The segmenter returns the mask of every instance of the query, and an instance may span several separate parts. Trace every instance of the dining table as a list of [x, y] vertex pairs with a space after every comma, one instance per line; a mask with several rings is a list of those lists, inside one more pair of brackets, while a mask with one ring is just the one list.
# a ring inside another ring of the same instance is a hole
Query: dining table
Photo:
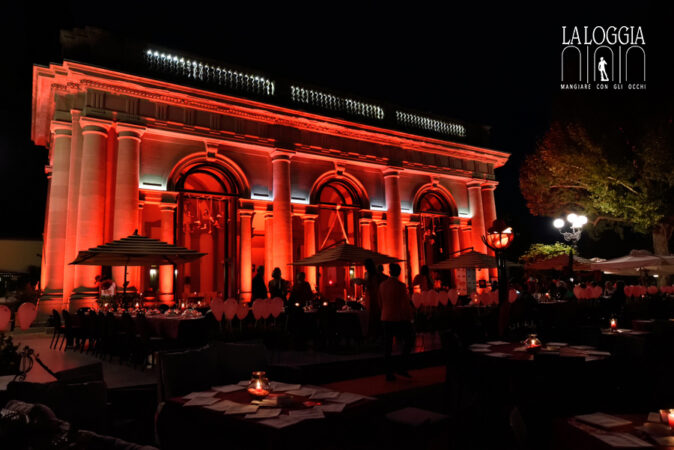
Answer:
[[654, 411], [649, 413], [630, 413], [608, 414], [598, 412], [557, 419], [554, 423], [552, 445], [552, 450], [572, 449], [576, 450], [630, 448], [644, 448], [662, 450], [674, 450], [674, 434], [668, 425], [663, 423], [658, 412]]
[[189, 393], [183, 396], [169, 399], [161, 406], [157, 418], [157, 429], [163, 449], [212, 448], [214, 444], [238, 446], [245, 448], [312, 448], [316, 442], [335, 437], [335, 433], [345, 430], [366, 419], [378, 403], [374, 398], [358, 394], [338, 391], [320, 386], [272, 382], [271, 394], [262, 399], [253, 396], [247, 391], [248, 379], [236, 384], [212, 387], [207, 391]]

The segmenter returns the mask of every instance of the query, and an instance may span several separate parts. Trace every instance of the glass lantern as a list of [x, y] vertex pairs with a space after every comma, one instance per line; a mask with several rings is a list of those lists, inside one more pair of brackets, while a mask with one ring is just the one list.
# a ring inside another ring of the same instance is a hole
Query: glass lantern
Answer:
[[540, 340], [537, 336], [536, 334], [530, 334], [523, 342], [524, 345], [525, 344], [527, 352], [535, 352], [539, 351], [542, 345], [542, 344]]
[[252, 373], [252, 377], [248, 385], [247, 389], [249, 393], [254, 397], [258, 399], [262, 399], [269, 395], [271, 391], [271, 386], [269, 381], [266, 376], [266, 372], [262, 371], [256, 371]]

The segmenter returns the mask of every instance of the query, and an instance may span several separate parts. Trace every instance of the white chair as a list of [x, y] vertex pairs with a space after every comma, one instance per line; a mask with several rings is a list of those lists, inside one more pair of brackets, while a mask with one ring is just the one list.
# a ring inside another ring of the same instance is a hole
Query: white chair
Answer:
[[262, 300], [262, 305], [261, 309], [262, 317], [265, 320], [271, 317], [271, 300], [267, 298], [267, 299]]
[[0, 331], [9, 331], [11, 318], [11, 312], [10, 308], [5, 305], [0, 305]]
[[217, 297], [212, 299], [210, 304], [210, 308], [215, 318], [219, 322], [221, 322], [224, 314], [224, 302], [222, 298]]
[[417, 292], [415, 292], [412, 296], [412, 303], [414, 304], [415, 308], [419, 309], [422, 306], [423, 302], [422, 294]]
[[31, 325], [36, 318], [37, 314], [37, 309], [34, 303], [29, 302], [25, 302], [19, 306], [16, 316], [19, 327], [23, 330], [29, 329]]
[[437, 300], [438, 298], [438, 303], [444, 306], [447, 306], [449, 299], [448, 292], [443, 290], [439, 292], [438, 295]]
[[276, 319], [279, 317], [283, 310], [284, 305], [283, 301], [280, 297], [276, 297], [270, 300], [270, 313], [273, 318]]
[[452, 305], [454, 306], [457, 304], [459, 295], [458, 296], [458, 291], [455, 289], [453, 288], [448, 291], [448, 297]]

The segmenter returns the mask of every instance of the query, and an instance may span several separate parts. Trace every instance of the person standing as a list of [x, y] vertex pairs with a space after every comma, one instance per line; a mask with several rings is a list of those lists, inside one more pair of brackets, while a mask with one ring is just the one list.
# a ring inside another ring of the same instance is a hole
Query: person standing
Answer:
[[280, 268], [276, 267], [272, 273], [272, 279], [268, 282], [269, 293], [271, 298], [280, 297], [285, 303], [287, 302], [288, 286], [288, 282], [282, 278]]
[[313, 293], [310, 285], [305, 279], [305, 272], [298, 272], [296, 278], [296, 282], [292, 288], [290, 300], [293, 303], [297, 302], [301, 304], [302, 306], [306, 306], [310, 304], [313, 298]]
[[[413, 344], [414, 334], [412, 327], [413, 310], [406, 284], [398, 280], [402, 268], [396, 263], [390, 263], [389, 268], [389, 278], [382, 282], [379, 287], [378, 298], [381, 311], [381, 318], [385, 343], [385, 353], [386, 381], [395, 381], [394, 372], [409, 379], [410, 375], [407, 371], [408, 359]], [[394, 369], [391, 359], [392, 347], [394, 336], [398, 345], [402, 345], [402, 352], [397, 370]]]
[[378, 293], [380, 284], [387, 278], [378, 270], [373, 261], [374, 260], [367, 258], [364, 263], [366, 271], [364, 283], [365, 307], [368, 312], [368, 334], [370, 338], [376, 338], [379, 334], [380, 329], [381, 311], [379, 304]]
[[430, 274], [429, 268], [426, 264], [420, 267], [420, 273], [415, 276], [412, 283], [413, 287], [418, 285], [422, 293], [429, 290], [433, 288], [433, 281]]
[[252, 281], [252, 300], [263, 299], [267, 299], [267, 288], [264, 279], [264, 266], [258, 266], [255, 276]]

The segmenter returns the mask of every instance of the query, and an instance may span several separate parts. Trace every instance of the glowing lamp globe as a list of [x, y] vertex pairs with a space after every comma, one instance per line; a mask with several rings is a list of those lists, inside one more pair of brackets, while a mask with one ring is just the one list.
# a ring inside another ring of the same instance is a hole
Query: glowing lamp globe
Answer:
[[508, 248], [514, 238], [514, 235], [511, 227], [507, 227], [505, 223], [501, 220], [496, 220], [493, 225], [488, 231], [486, 237], [486, 241], [489, 246], [495, 249], [500, 250]]
[[559, 218], [554, 220], [553, 225], [555, 228], [559, 229], [563, 228], [565, 223], [563, 219]]

